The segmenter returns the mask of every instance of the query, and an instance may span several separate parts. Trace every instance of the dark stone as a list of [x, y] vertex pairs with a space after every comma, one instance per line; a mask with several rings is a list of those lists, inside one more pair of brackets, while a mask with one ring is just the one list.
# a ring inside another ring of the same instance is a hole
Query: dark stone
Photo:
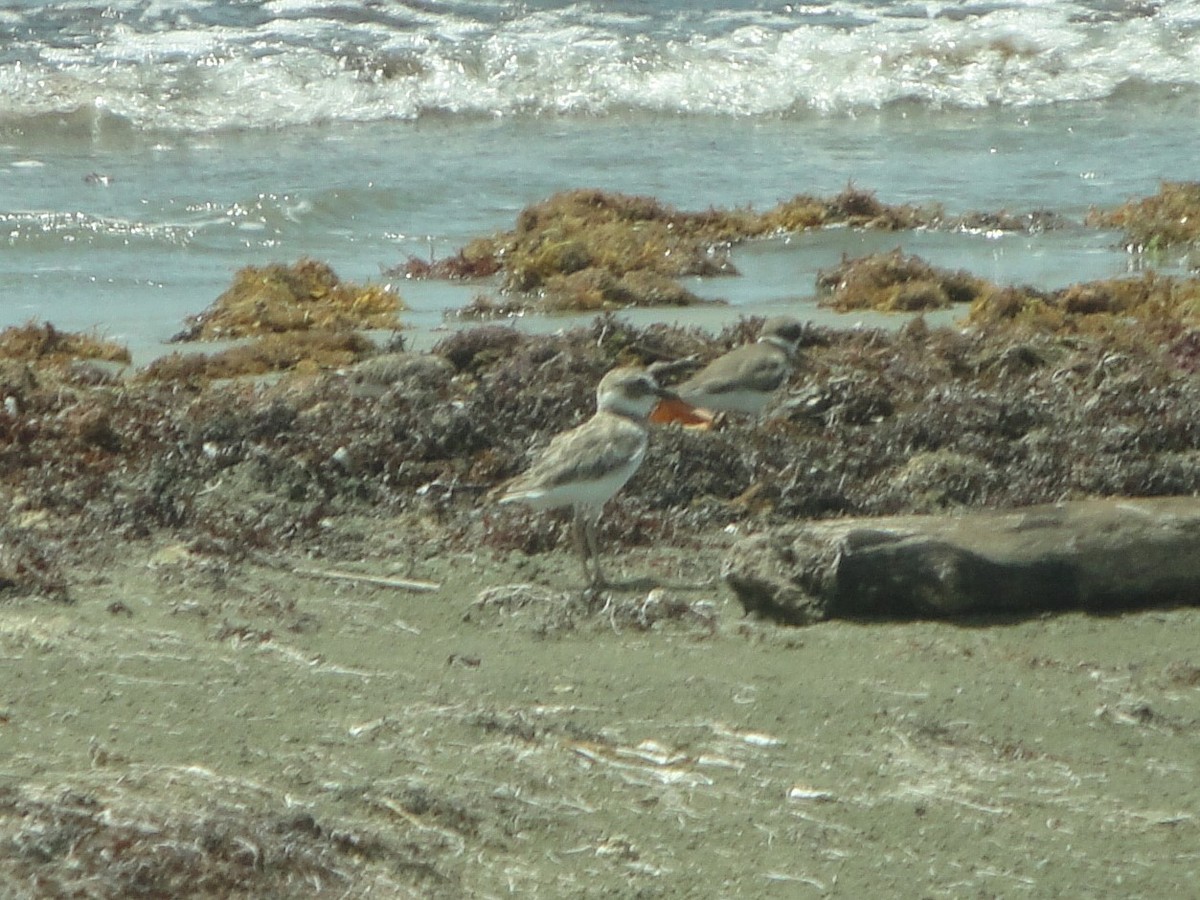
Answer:
[[1098, 613], [1143, 606], [1200, 603], [1200, 497], [1089, 500], [1003, 511], [812, 522], [746, 538], [731, 549], [722, 574], [746, 611], [787, 624], [807, 624], [829, 618], [938, 617], [989, 614], [1029, 614], [1047, 610], [1080, 609]]

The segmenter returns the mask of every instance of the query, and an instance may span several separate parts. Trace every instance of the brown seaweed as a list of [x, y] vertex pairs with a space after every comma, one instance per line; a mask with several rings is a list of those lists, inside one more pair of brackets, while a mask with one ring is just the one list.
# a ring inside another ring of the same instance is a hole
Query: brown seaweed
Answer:
[[1149, 197], [1131, 200], [1114, 209], [1106, 210], [1092, 209], [1086, 219], [1086, 223], [1094, 227], [1122, 229], [1126, 247], [1132, 251], [1160, 252], [1172, 248], [1200, 246], [1200, 181], [1178, 182], [1163, 181], [1157, 194]]
[[131, 358], [128, 349], [114, 342], [100, 338], [94, 334], [61, 331], [52, 324], [31, 322], [23, 326], [13, 326], [0, 331], [0, 359], [22, 360], [41, 366], [49, 365], [65, 367], [78, 360], [93, 360], [129, 363]]
[[880, 253], [852, 259], [844, 257], [838, 266], [818, 271], [817, 290], [824, 293], [821, 303], [843, 311], [862, 309], [915, 312], [945, 308], [957, 303], [971, 303], [992, 289], [986, 282], [962, 270], [952, 272], [936, 268], [917, 256], [905, 256], [897, 249], [889, 253]]
[[341, 281], [328, 264], [310, 259], [302, 259], [292, 265], [274, 264], [261, 267], [248, 266], [238, 271], [231, 286], [206, 310], [188, 319], [186, 328], [171, 340], [177, 341], [218, 340], [287, 332], [320, 331], [345, 331], [355, 329], [393, 329], [401, 327], [397, 314], [404, 307], [401, 298], [391, 287], [383, 285], [360, 285]]

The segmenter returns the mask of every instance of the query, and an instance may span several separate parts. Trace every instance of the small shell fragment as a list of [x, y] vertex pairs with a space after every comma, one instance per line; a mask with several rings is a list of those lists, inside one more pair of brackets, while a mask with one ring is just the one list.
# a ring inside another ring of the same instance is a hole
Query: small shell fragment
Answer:
[[831, 792], [821, 790], [805, 784], [795, 784], [787, 791], [787, 799], [795, 801], [803, 801], [832, 802], [835, 798]]

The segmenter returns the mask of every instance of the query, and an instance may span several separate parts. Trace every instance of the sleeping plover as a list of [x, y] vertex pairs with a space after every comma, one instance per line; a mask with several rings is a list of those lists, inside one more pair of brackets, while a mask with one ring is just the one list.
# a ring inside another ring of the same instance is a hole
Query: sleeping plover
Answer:
[[588, 421], [555, 437], [528, 471], [504, 485], [498, 503], [522, 502], [537, 510], [571, 505], [574, 514], [573, 529], [576, 548], [582, 559], [585, 578], [593, 588], [607, 584], [600, 567], [596, 533], [601, 508], [632, 476], [642, 461], [648, 444], [647, 419], [660, 400], [674, 395], [659, 386], [651, 375], [640, 369], [624, 367], [612, 370], [603, 377], [597, 388], [597, 411]]
[[680, 398], [692, 405], [715, 412], [734, 412], [759, 416], [777, 390], [786, 382], [791, 372], [799, 341], [804, 334], [804, 324], [793, 317], [781, 316], [767, 320], [756, 343], [737, 348], [715, 359], [700, 371], [673, 388]]

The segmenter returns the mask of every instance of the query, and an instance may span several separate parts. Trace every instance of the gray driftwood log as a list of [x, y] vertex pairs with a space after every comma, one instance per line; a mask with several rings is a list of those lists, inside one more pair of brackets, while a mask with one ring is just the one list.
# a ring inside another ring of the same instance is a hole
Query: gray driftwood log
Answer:
[[1002, 511], [976, 511], [959, 514], [822, 521], [799, 524], [744, 539], [731, 548], [721, 574], [747, 612], [791, 624], [806, 624], [831, 618], [967, 616], [981, 614], [1026, 614], [1043, 610], [1080, 609], [1099, 612], [1149, 605], [1200, 603], [1200, 497], [1094, 499]]

